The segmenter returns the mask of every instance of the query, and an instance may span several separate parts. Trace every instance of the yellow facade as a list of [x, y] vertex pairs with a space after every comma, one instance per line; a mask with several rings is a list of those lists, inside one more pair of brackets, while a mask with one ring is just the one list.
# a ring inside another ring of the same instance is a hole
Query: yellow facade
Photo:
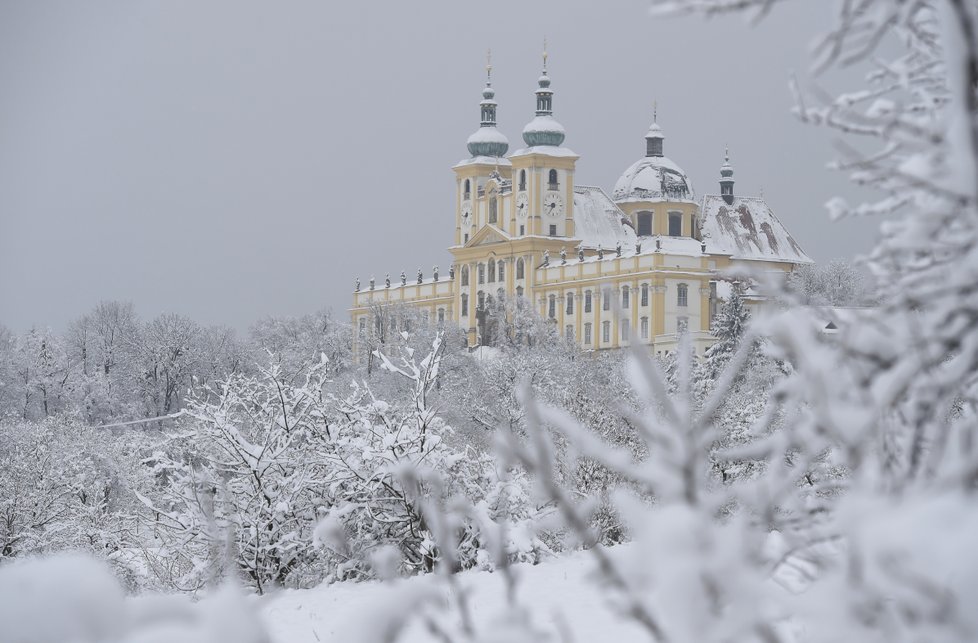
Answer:
[[646, 136], [648, 153], [621, 176], [612, 199], [598, 188], [578, 187], [575, 181], [577, 155], [563, 146], [563, 128], [552, 119], [550, 82], [545, 69], [537, 94], [537, 116], [523, 131], [528, 147], [503, 157], [509, 142], [495, 128], [495, 98], [489, 82], [483, 93], [481, 128], [468, 140], [472, 157], [456, 164], [455, 226], [452, 267], [438, 276], [419, 276], [359, 287], [353, 296], [352, 322], [363, 334], [372, 332], [377, 306], [400, 304], [427, 311], [428, 320], [460, 325], [472, 347], [487, 343], [486, 303], [489, 299], [521, 297], [564, 336], [584, 349], [615, 349], [637, 342], [659, 352], [674, 350], [681, 333], [688, 333], [698, 354], [712, 343], [709, 328], [723, 271], [745, 261], [756, 267], [788, 273], [796, 264], [810, 261], [761, 199], [733, 197], [732, 169], [727, 162], [721, 171], [722, 197], [705, 197], [702, 208], [695, 200], [684, 173], [662, 153], [664, 135], [655, 122]]

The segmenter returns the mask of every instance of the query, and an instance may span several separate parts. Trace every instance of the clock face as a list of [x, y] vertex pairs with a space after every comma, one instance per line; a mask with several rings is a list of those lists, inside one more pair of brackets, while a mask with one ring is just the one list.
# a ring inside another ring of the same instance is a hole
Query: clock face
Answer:
[[466, 227], [470, 226], [472, 222], [472, 206], [470, 202], [466, 202], [462, 204], [461, 213], [461, 221], [463, 226]]
[[543, 203], [543, 209], [544, 213], [552, 217], [556, 217], [563, 214], [563, 201], [559, 194], [555, 192], [549, 192], [544, 196]]
[[524, 192], [517, 195], [516, 206], [517, 216], [522, 219], [526, 219], [528, 212], [528, 195]]

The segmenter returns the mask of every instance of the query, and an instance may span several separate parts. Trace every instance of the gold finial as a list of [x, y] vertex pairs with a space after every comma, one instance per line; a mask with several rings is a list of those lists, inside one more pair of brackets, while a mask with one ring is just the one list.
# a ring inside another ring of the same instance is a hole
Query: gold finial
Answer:
[[487, 78], [487, 82], [491, 82], [491, 72], [492, 68], [491, 59], [491, 48], [487, 49], [486, 66]]
[[542, 55], [543, 59], [543, 67], [545, 71], [547, 67], [548, 52], [547, 51], [547, 40], [544, 36], [543, 45], [543, 51]]
[[655, 124], [657, 121], [657, 100], [653, 100], [653, 120]]
[[725, 145], [725, 162], [729, 162], [729, 149], [728, 145]]

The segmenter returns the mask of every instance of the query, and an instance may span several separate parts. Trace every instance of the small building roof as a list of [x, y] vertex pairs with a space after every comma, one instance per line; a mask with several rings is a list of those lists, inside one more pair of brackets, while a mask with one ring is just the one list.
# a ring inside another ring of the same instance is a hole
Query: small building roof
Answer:
[[700, 210], [702, 236], [711, 254], [728, 254], [735, 259], [762, 260], [800, 264], [813, 262], [783, 225], [763, 198], [755, 197], [734, 197], [729, 205], [720, 195], [706, 195], [703, 199]]
[[574, 211], [575, 237], [580, 239], [583, 246], [589, 248], [596, 248], [600, 246], [606, 249], [613, 249], [620, 242], [623, 247], [634, 246], [636, 239], [635, 232], [630, 225], [626, 225], [627, 217], [622, 211], [601, 188], [589, 186], [574, 186]]

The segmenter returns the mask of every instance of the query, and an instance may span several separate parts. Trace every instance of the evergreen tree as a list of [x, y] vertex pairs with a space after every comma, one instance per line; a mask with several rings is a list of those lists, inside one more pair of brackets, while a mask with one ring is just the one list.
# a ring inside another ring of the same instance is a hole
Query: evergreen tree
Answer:
[[706, 351], [706, 374], [711, 379], [715, 379], [720, 373], [740, 346], [741, 339], [744, 335], [750, 319], [750, 312], [743, 300], [740, 288], [735, 288], [714, 319], [711, 329], [712, 334], [717, 338], [717, 342]]

